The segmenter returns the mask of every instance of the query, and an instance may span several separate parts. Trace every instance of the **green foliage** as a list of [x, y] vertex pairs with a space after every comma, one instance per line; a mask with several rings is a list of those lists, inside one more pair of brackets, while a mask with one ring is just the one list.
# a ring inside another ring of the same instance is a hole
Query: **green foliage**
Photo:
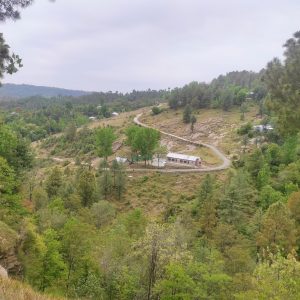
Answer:
[[240, 230], [245, 230], [245, 226], [254, 213], [255, 209], [255, 205], [257, 196], [255, 191], [250, 183], [249, 175], [245, 171], [241, 170], [237, 174], [232, 177], [223, 197], [222, 197], [219, 208], [219, 216], [222, 221], [235, 226]]
[[155, 106], [153, 108], [152, 106], [152, 111], [153, 115], [157, 115], [161, 113], [163, 111], [159, 108], [161, 107]]
[[298, 76], [299, 77], [298, 71], [300, 67], [300, 35], [297, 31], [292, 39], [291, 37], [284, 45], [285, 50], [284, 55], [285, 59], [282, 63], [277, 57], [268, 63], [264, 79], [269, 91], [270, 96], [268, 102], [268, 107], [278, 117], [278, 126], [281, 133], [287, 135], [297, 133], [300, 128], [300, 110]]
[[186, 106], [183, 112], [183, 122], [187, 124], [191, 122], [192, 110], [190, 105], [186, 105]]
[[160, 133], [156, 130], [151, 128], [147, 128], [135, 126], [130, 126], [126, 131], [127, 141], [126, 141], [128, 145], [130, 145], [132, 152], [133, 153], [140, 156], [145, 162], [146, 165], [146, 161], [152, 159], [152, 157], [158, 145], [160, 137]]
[[252, 277], [251, 288], [236, 295], [236, 299], [242, 300], [253, 299], [279, 299], [281, 300], [286, 299], [297, 300], [300, 296], [300, 264], [293, 255], [289, 255], [287, 258], [278, 253], [277, 254], [268, 256], [268, 259], [261, 259], [254, 272]]
[[194, 126], [197, 121], [196, 117], [193, 115], [192, 115], [190, 120], [191, 124], [191, 129], [192, 133], [194, 130]]
[[74, 140], [76, 136], [77, 129], [75, 124], [73, 123], [72, 123], [68, 125], [65, 130], [65, 137], [67, 141], [74, 141]]
[[266, 212], [262, 220], [261, 226], [259, 231], [257, 235], [257, 245], [262, 249], [269, 249], [272, 253], [276, 253], [278, 249], [282, 250], [286, 254], [291, 253], [292, 250], [295, 249], [297, 237], [297, 233], [295, 225], [295, 221], [291, 218], [290, 213], [287, 208], [284, 204], [280, 202], [276, 202], [271, 205]]
[[4, 158], [0, 156], [0, 196], [1, 198], [1, 194], [12, 194], [12, 193], [16, 187], [17, 183], [16, 182], [15, 174], [12, 168], [11, 169], [7, 162]]
[[96, 194], [97, 190], [95, 177], [93, 172], [86, 168], [85, 168], [79, 171], [78, 178], [76, 186], [77, 186], [77, 191], [81, 199], [82, 204], [84, 207], [89, 206], [91, 206], [96, 200], [97, 196]]
[[61, 171], [58, 167], [54, 167], [46, 180], [45, 184], [45, 188], [47, 192], [49, 198], [52, 198], [58, 195], [60, 189], [62, 185], [62, 175]]
[[63, 229], [61, 234], [62, 242], [62, 255], [63, 255], [67, 270], [66, 288], [68, 293], [72, 295], [76, 286], [76, 282], [81, 271], [85, 271], [88, 267], [88, 263], [91, 257], [91, 249], [94, 237], [95, 237], [94, 229], [90, 226], [86, 224], [81, 222], [75, 218], [70, 218], [66, 223]]
[[91, 208], [91, 213], [93, 220], [94, 223], [97, 228], [100, 228], [105, 225], [109, 224], [114, 218], [116, 214], [115, 208], [107, 201], [101, 201], [94, 203]]
[[98, 148], [98, 154], [100, 157], [104, 157], [105, 160], [107, 160], [108, 156], [109, 156], [113, 153], [112, 150], [112, 145], [113, 143], [116, 139], [116, 137], [114, 133], [113, 128], [109, 127], [104, 127], [99, 129], [98, 129], [96, 133], [96, 144]]
[[252, 127], [253, 127], [251, 123], [247, 123], [247, 124], [241, 126], [237, 131], [238, 134], [240, 135], [244, 135], [248, 134], [252, 131]]

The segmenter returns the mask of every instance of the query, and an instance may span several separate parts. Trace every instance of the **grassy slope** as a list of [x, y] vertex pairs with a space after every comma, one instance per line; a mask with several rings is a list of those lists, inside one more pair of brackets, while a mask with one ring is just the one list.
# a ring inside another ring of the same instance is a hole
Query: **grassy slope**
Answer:
[[[226, 153], [236, 153], [240, 147], [240, 142], [241, 138], [236, 134], [236, 129], [248, 121], [255, 121], [257, 111], [257, 107], [250, 107], [244, 122], [240, 120], [240, 112], [238, 108], [234, 108], [230, 112], [226, 112], [216, 109], [208, 109], [196, 111], [196, 115], [198, 120], [193, 134], [191, 134], [189, 125], [182, 124], [182, 110], [175, 111], [168, 109], [162, 113], [156, 116], [152, 116], [148, 108], [132, 112], [120, 114], [120, 116], [95, 122], [89, 124], [89, 128], [95, 128], [105, 125], [110, 125], [115, 127], [120, 140], [124, 138], [123, 129], [132, 124], [133, 117], [140, 112], [145, 112], [141, 120], [146, 123], [162, 130], [182, 136], [190, 139], [199, 140], [216, 145]], [[115, 201], [116, 206], [122, 211], [134, 208], [139, 207], [150, 216], [158, 216], [170, 205], [182, 206], [183, 203], [188, 203], [193, 200], [200, 184], [204, 174], [172, 174], [134, 173], [128, 175], [128, 180], [127, 189], [124, 198], [121, 202]], [[187, 154], [198, 155], [204, 159], [206, 165], [215, 165], [220, 163], [219, 159], [208, 149], [185, 144], [163, 137], [162, 141], [170, 146], [172, 151], [179, 151]], [[115, 155], [125, 156], [129, 150], [127, 147], [122, 147]], [[50, 165], [58, 164], [56, 162], [50, 161], [45, 164], [46, 169]], [[222, 172], [217, 175], [221, 176], [226, 172]], [[43, 167], [39, 170], [43, 174]]]
[[28, 286], [27, 285], [15, 280], [2, 278], [0, 276], [0, 299], [3, 300], [63, 300], [63, 298], [54, 298], [39, 294], [34, 291]]
[[[240, 137], [237, 136], [236, 131], [241, 125], [251, 121], [258, 121], [256, 117], [258, 110], [257, 106], [250, 106], [248, 111], [245, 115], [245, 120], [241, 122], [240, 118], [241, 114], [239, 108], [232, 108], [229, 112], [225, 112], [219, 109], [204, 109], [193, 111], [197, 119], [197, 123], [195, 124], [194, 133], [191, 133], [190, 126], [189, 124], [184, 124], [182, 120], [183, 109], [173, 110], [167, 109], [159, 115], [153, 116], [149, 113], [145, 114], [141, 119], [142, 122], [176, 135], [197, 141], [200, 141], [212, 144], [218, 147], [227, 154], [236, 153], [240, 147]], [[203, 158], [205, 159], [205, 153]]]

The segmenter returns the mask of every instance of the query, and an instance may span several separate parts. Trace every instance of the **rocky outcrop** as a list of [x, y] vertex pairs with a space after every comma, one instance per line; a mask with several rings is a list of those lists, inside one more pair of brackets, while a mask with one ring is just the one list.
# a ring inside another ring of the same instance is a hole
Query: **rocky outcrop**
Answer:
[[5, 268], [3, 268], [0, 264], [0, 277], [5, 278], [9, 277], [8, 276], [8, 274]]
[[21, 271], [21, 264], [18, 259], [17, 254], [17, 250], [19, 241], [19, 237], [17, 233], [7, 225], [4, 223], [0, 221], [0, 265], [5, 269], [8, 274], [17, 275], [19, 275]]

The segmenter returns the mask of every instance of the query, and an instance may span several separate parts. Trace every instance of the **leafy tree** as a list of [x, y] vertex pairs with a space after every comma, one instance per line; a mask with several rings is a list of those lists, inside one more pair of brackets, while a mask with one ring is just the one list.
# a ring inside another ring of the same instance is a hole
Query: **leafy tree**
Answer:
[[66, 267], [62, 256], [60, 252], [61, 250], [61, 244], [55, 231], [51, 229], [49, 229], [44, 233], [43, 237], [46, 248], [42, 258], [41, 281], [41, 285], [40, 289], [43, 291], [48, 288], [54, 285], [57, 289], [57, 284], [62, 283], [59, 281], [65, 279], [66, 272], [65, 274]]
[[20, 14], [19, 10], [20, 8], [24, 8], [29, 5], [34, 1], [32, 0], [3, 0], [0, 5], [0, 21], [4, 21], [7, 19], [11, 19], [15, 20], [20, 18]]
[[[22, 67], [21, 58], [17, 55], [9, 52], [9, 46], [6, 44], [2, 33], [0, 33], [0, 80], [5, 73], [12, 74], [18, 71], [18, 67]], [[24, 8], [29, 5], [34, 1], [32, 0], [4, 0], [0, 2], [0, 23], [7, 19], [11, 19], [15, 20], [20, 18], [20, 14], [19, 9]]]
[[276, 254], [269, 254], [267, 259], [261, 259], [253, 273], [251, 288], [236, 295], [236, 299], [242, 300], [253, 299], [288, 299], [295, 300], [300, 297], [300, 264], [293, 255], [289, 255], [287, 258], [278, 253]]
[[248, 172], [249, 172], [253, 179], [256, 179], [258, 175], [258, 174], [263, 167], [264, 165], [264, 157], [260, 149], [257, 149], [247, 157], [246, 164], [246, 168]]
[[43, 266], [42, 260], [45, 252], [46, 251], [46, 247], [42, 238], [36, 231], [35, 226], [28, 220], [23, 221], [22, 235], [23, 233], [23, 239], [22, 244], [19, 251], [19, 255], [24, 267], [24, 274], [27, 282], [28, 282], [32, 285], [37, 288], [41, 288], [41, 274]]
[[16, 187], [16, 180], [14, 171], [10, 167], [5, 159], [0, 156], [0, 196], [1, 198], [1, 194], [11, 194], [14, 190]]
[[72, 123], [66, 128], [65, 133], [65, 137], [67, 141], [74, 141], [74, 140], [76, 136], [77, 129], [75, 123]]
[[186, 105], [186, 106], [183, 112], [183, 122], [186, 123], [190, 123], [191, 121], [192, 114], [192, 110], [190, 105]]
[[74, 218], [70, 218], [66, 223], [62, 231], [62, 252], [67, 269], [66, 282], [66, 289], [69, 294], [70, 292], [70, 287], [74, 288], [73, 283], [76, 282], [76, 277], [78, 273], [81, 270], [87, 267], [87, 263], [90, 258], [90, 252], [94, 235], [94, 232], [92, 227], [85, 224]]
[[244, 121], [245, 119], [245, 114], [248, 110], [247, 105], [244, 103], [242, 103], [240, 108], [241, 114], [241, 120]]
[[165, 300], [172, 299], [195, 299], [196, 296], [199, 296], [199, 291], [201, 295], [202, 291], [198, 289], [196, 284], [193, 280], [191, 276], [187, 273], [183, 266], [179, 264], [172, 263], [166, 267], [166, 273], [165, 278], [156, 283], [155, 288], [155, 292], [159, 295], [159, 299]]
[[229, 185], [225, 192], [225, 194], [221, 200], [219, 208], [219, 216], [222, 221], [235, 226], [241, 230], [245, 230], [245, 227], [250, 218], [252, 217], [255, 211], [256, 193], [250, 183], [249, 175], [245, 171], [241, 170], [230, 180]]
[[33, 201], [35, 210], [39, 210], [46, 207], [48, 203], [48, 195], [46, 191], [41, 187], [36, 187], [33, 191], [32, 199]]
[[285, 254], [290, 253], [295, 247], [297, 238], [295, 224], [294, 220], [292, 219], [288, 210], [284, 204], [280, 202], [276, 202], [269, 207], [264, 216], [262, 222], [260, 230], [257, 235], [256, 241], [258, 246], [262, 249], [266, 249], [268, 247], [272, 253], [276, 253], [278, 249], [283, 250]]
[[267, 185], [262, 188], [260, 193], [259, 196], [259, 206], [264, 210], [268, 209], [268, 207], [274, 203], [279, 201], [282, 202], [284, 201], [284, 198], [281, 192], [274, 189], [269, 185]]
[[138, 253], [135, 255], [141, 256], [143, 263], [145, 267], [146, 274], [144, 275], [146, 279], [145, 282], [146, 295], [143, 297], [146, 299], [152, 299], [153, 289], [155, 285], [158, 278], [161, 278], [161, 275], [165, 266], [169, 264], [173, 259], [181, 257], [182, 260], [187, 254], [184, 243], [176, 238], [176, 231], [175, 227], [169, 227], [162, 225], [154, 224], [150, 224], [146, 229], [145, 235], [137, 244]]
[[112, 149], [112, 145], [115, 140], [116, 140], [116, 136], [115, 135], [112, 127], [103, 127], [99, 129], [98, 129], [96, 133], [96, 143], [98, 147], [98, 153], [100, 157], [104, 157], [105, 160], [107, 160], [108, 156], [109, 156], [113, 153]]
[[267, 185], [269, 183], [270, 177], [270, 169], [268, 164], [264, 164], [264, 165], [258, 173], [257, 178], [257, 187], [260, 189]]
[[111, 193], [112, 185], [111, 171], [107, 162], [105, 161], [104, 161], [100, 163], [99, 174], [100, 172], [99, 184], [101, 193], [104, 197], [106, 200]]
[[168, 151], [167, 147], [163, 145], [162, 145], [159, 143], [155, 149], [154, 152], [157, 158], [158, 165], [158, 167], [160, 163], [160, 159], [166, 155], [167, 155]]
[[161, 113], [161, 109], [157, 106], [153, 106], [155, 107], [152, 107], [152, 111], [153, 115], [157, 115]]
[[200, 207], [206, 200], [211, 199], [212, 195], [213, 196], [215, 188], [215, 178], [211, 176], [213, 175], [207, 174], [204, 178], [203, 182], [201, 184], [198, 196], [198, 200]]
[[297, 133], [300, 128], [300, 112], [299, 91], [299, 87], [298, 83], [299, 79], [300, 59], [300, 32], [296, 32], [293, 38], [288, 39], [284, 46], [285, 50], [284, 53], [285, 58], [282, 63], [277, 57], [268, 63], [264, 78], [266, 84], [269, 91], [270, 97], [268, 104], [269, 109], [277, 115], [279, 130], [284, 134], [290, 134]]
[[192, 134], [194, 130], [194, 126], [197, 121], [196, 117], [193, 115], [192, 115], [190, 120], [191, 124], [191, 130]]
[[49, 198], [52, 198], [58, 195], [58, 194], [63, 182], [62, 181], [62, 175], [61, 171], [58, 167], [54, 167], [46, 180], [45, 184], [45, 188], [47, 192]]
[[92, 171], [86, 168], [82, 170], [81, 171], [78, 178], [77, 187], [77, 191], [81, 199], [82, 205], [86, 207], [86, 206], [90, 206], [95, 202], [96, 198], [96, 182], [94, 174]]
[[96, 203], [94, 203], [91, 207], [91, 212], [93, 220], [94, 223], [97, 228], [100, 228], [105, 225], [112, 221], [115, 216], [116, 212], [113, 206], [107, 201], [100, 201]]
[[299, 226], [300, 224], [300, 192], [295, 192], [291, 194], [288, 200], [287, 205], [291, 214], [291, 215], [294, 219], [295, 220], [297, 225]]
[[222, 93], [221, 97], [222, 109], [225, 111], [227, 111], [232, 107], [234, 99], [234, 95], [232, 91], [230, 90], [226, 90]]
[[119, 162], [118, 167], [116, 174], [115, 180], [114, 187], [118, 200], [120, 200], [121, 199], [124, 192], [126, 188], [126, 172], [124, 167], [121, 162], [120, 164]]
[[126, 132], [127, 138], [127, 144], [131, 146], [131, 148], [132, 152], [139, 156], [145, 161], [145, 166], [148, 160], [152, 159], [152, 157], [159, 143], [160, 135], [159, 131], [156, 130], [151, 128], [147, 128], [135, 126], [133, 126], [128, 128]]

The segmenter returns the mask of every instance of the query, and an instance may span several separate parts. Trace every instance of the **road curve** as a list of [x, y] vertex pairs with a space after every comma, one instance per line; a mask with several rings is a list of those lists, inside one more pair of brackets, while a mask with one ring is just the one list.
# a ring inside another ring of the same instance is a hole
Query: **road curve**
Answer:
[[149, 171], [165, 173], [172, 173], [176, 172], [185, 173], [193, 173], [204, 172], [221, 171], [227, 169], [231, 166], [231, 161], [218, 149], [214, 146], [209, 144], [198, 142], [193, 141], [174, 135], [160, 130], [156, 128], [143, 123], [139, 120], [143, 113], [139, 113], [134, 119], [134, 123], [137, 125], [148, 128], [152, 128], [158, 130], [162, 134], [179, 140], [187, 143], [192, 144], [203, 147], [206, 147], [210, 149], [223, 161], [221, 165], [215, 167], [211, 167], [198, 169], [135, 169], [133, 170], [129, 169], [126, 171], [132, 171], [136, 172], [141, 171]]

